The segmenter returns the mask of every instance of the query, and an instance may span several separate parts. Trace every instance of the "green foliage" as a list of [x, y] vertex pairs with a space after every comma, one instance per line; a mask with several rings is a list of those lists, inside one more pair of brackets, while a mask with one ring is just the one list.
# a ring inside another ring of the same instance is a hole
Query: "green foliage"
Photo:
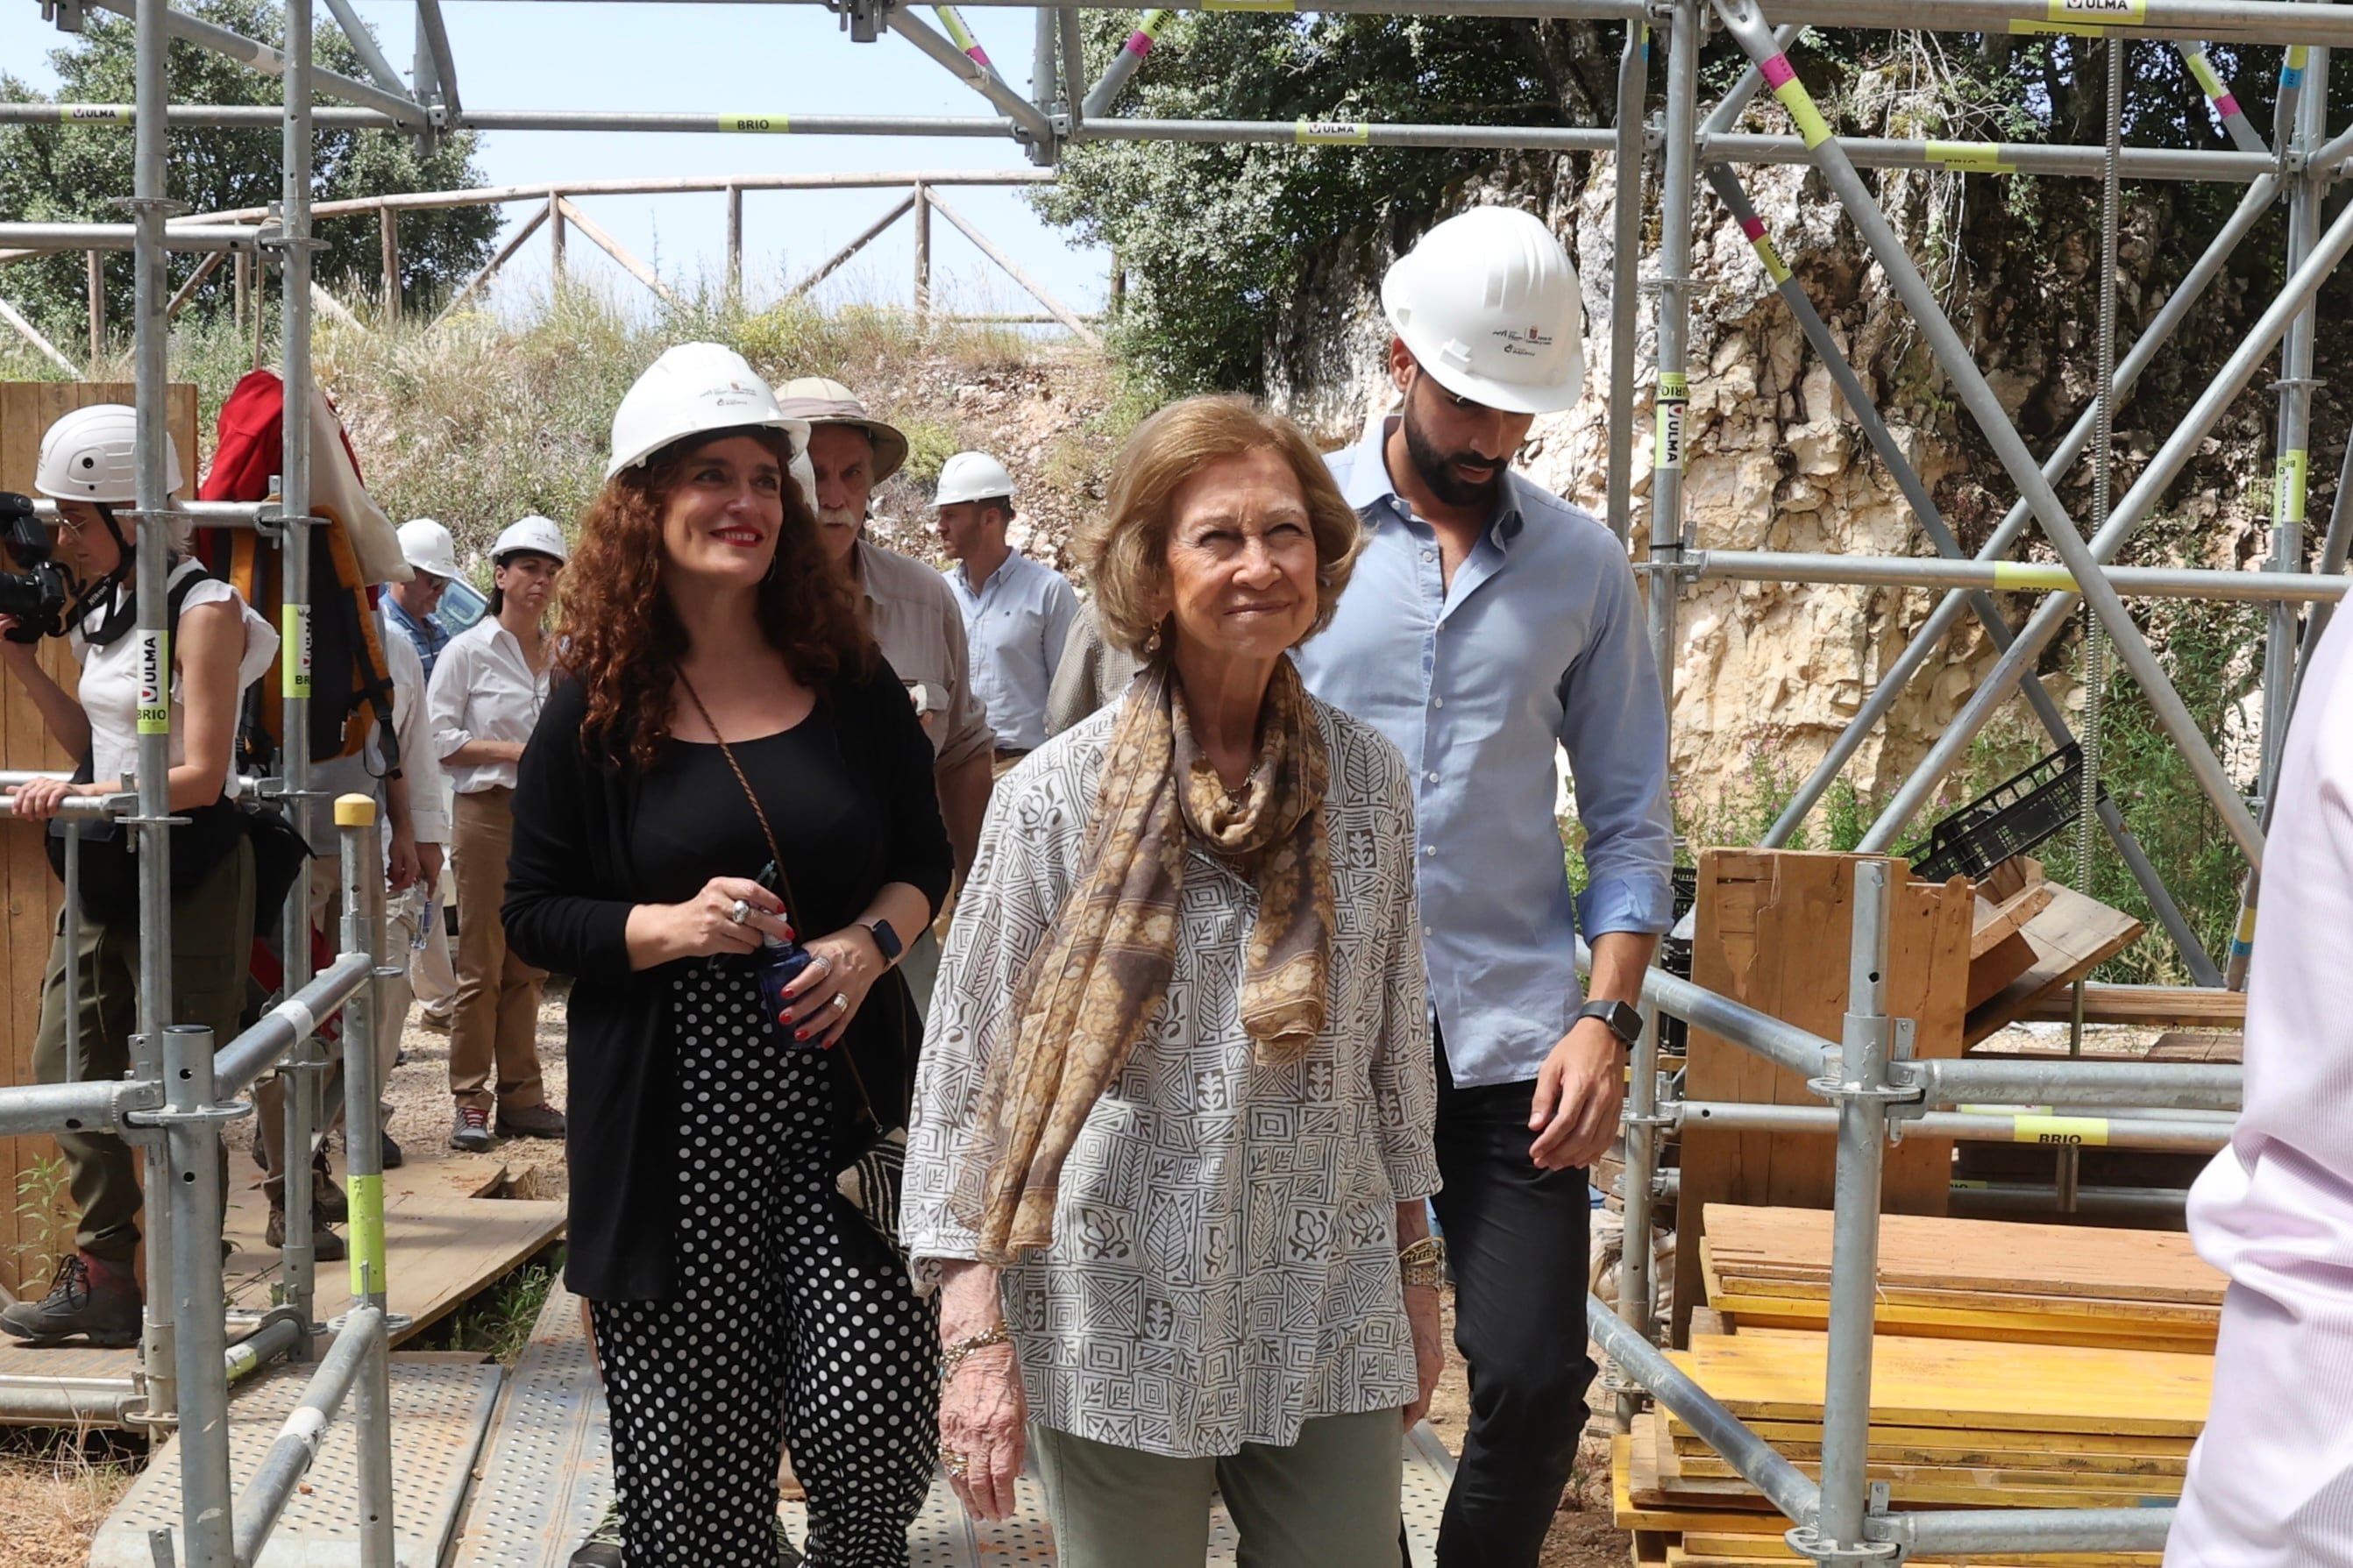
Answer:
[[[61, 124], [0, 128], [0, 212], [26, 221], [124, 221], [110, 202], [132, 192], [133, 132], [127, 125]], [[417, 140], [382, 131], [322, 128], [317, 133], [311, 195], [318, 201], [480, 185], [471, 132], [443, 136], [429, 153], [419, 153]], [[280, 131], [260, 128], [174, 130], [169, 142], [168, 193], [200, 214], [264, 206], [282, 195]], [[497, 208], [479, 206], [403, 214], [399, 227], [401, 286], [411, 305], [427, 308], [483, 264], [499, 224]], [[61, 82], [57, 101], [128, 104], [134, 100], [132, 28], [130, 20], [91, 9], [84, 34], [51, 54]], [[6, 271], [8, 298], [63, 346], [86, 336], [84, 258], [79, 253], [13, 264]], [[280, 81], [191, 43], [174, 42], [167, 54], [174, 102], [276, 106], [283, 102]], [[384, 283], [377, 218], [369, 215], [320, 220], [314, 229], [324, 247], [313, 258], [318, 279], [339, 294], [380, 300]], [[181, 9], [272, 47], [283, 43], [283, 12], [263, 0], [189, 0]], [[316, 63], [341, 75], [364, 77], [354, 49], [322, 13], [315, 38]], [[113, 323], [127, 328], [133, 279], [129, 256], [117, 252], [103, 263]], [[47, 101], [21, 80], [0, 71], [0, 101]], [[191, 311], [225, 311], [230, 291], [224, 285], [202, 290]], [[202, 259], [185, 253], [172, 258], [168, 276], [175, 289]]]
[[[1139, 373], [1167, 392], [1264, 389], [1266, 344], [1317, 274], [1380, 237], [1410, 239], [1451, 205], [1461, 184], [1495, 166], [1494, 153], [1323, 146], [1094, 142], [1069, 150], [1058, 182], [1031, 193], [1043, 215], [1114, 249], [1129, 281], [1112, 335]], [[1614, 87], [1616, 37], [1586, 24], [1414, 16], [1186, 15], [1172, 19], [1121, 106], [1124, 112], [1156, 119], [1447, 122], [1552, 126], [1597, 123]], [[1125, 14], [1096, 13], [1088, 19], [1091, 75], [1100, 71], [1134, 24]]]
[[61, 1156], [41, 1156], [17, 1174], [16, 1212], [18, 1238], [13, 1247], [15, 1271], [21, 1290], [38, 1294], [59, 1262], [74, 1246], [75, 1218], [69, 1188], [69, 1170]]
[[504, 1366], [512, 1367], [527, 1345], [558, 1274], [558, 1266], [551, 1262], [531, 1262], [514, 1269], [457, 1308], [442, 1333], [448, 1350], [486, 1353]]

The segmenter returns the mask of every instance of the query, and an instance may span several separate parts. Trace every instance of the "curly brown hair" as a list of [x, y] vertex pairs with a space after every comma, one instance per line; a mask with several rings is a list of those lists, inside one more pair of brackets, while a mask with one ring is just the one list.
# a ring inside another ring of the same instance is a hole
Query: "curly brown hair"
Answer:
[[[581, 516], [579, 544], [566, 572], [554, 634], [558, 668], [583, 687], [586, 702], [583, 741], [617, 760], [624, 753], [640, 772], [651, 766], [667, 742], [678, 666], [687, 648], [687, 632], [660, 584], [667, 562], [660, 540], [666, 502], [690, 458], [714, 442], [745, 435], [758, 440], [789, 470], [792, 451], [782, 431], [747, 426], [688, 437], [609, 478]], [[758, 589], [757, 618], [769, 644], [782, 655], [795, 678], [820, 692], [839, 676], [869, 674], [873, 667], [874, 648], [852, 586], [822, 551], [814, 511], [789, 477], [783, 487], [783, 521], [775, 563]]]

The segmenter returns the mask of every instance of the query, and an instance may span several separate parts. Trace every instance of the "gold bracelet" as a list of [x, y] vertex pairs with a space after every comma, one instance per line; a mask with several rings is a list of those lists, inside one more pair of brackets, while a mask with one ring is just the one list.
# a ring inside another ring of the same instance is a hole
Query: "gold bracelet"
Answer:
[[1008, 1324], [1001, 1320], [991, 1328], [952, 1342], [944, 1348], [941, 1357], [939, 1376], [943, 1384], [947, 1383], [965, 1361], [980, 1350], [1012, 1342]]
[[1447, 1253], [1443, 1238], [1433, 1236], [1426, 1236], [1407, 1246], [1399, 1254], [1400, 1284], [1407, 1288], [1437, 1288], [1442, 1284], [1446, 1271]]

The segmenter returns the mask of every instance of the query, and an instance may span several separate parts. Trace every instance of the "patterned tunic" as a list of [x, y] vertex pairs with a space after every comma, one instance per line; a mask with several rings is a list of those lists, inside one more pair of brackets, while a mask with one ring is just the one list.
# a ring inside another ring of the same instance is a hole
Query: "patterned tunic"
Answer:
[[[1231, 1455], [1244, 1443], [1293, 1445], [1304, 1420], [1409, 1404], [1418, 1383], [1398, 1273], [1394, 1205], [1436, 1191], [1434, 1075], [1414, 890], [1411, 792], [1398, 752], [1368, 726], [1315, 702], [1333, 766], [1326, 805], [1336, 910], [1325, 1030], [1295, 1063], [1260, 1064], [1238, 1017], [1244, 949], [1257, 912], [1255, 889], [1201, 850], [1187, 852], [1174, 973], [1166, 1002], [1127, 1066], [1090, 1114], [1060, 1180], [1053, 1246], [1006, 1271], [1003, 1289], [1033, 1419], [1053, 1429], [1173, 1458]], [[902, 1221], [917, 1268], [973, 1255], [972, 1237], [951, 1213], [950, 1194], [982, 1175], [966, 1157], [970, 1116], [989, 1053], [1003, 1048], [1014, 987], [1076, 876], [1114, 708], [1051, 740], [998, 784], [944, 957], [917, 1083]]]

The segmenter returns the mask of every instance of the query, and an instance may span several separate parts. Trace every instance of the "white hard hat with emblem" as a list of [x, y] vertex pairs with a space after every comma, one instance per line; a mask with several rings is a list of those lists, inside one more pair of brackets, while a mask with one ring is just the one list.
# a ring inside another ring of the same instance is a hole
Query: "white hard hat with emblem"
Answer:
[[[34, 487], [53, 499], [125, 507], [137, 505], [137, 416], [135, 408], [122, 404], [98, 404], [73, 410], [54, 422], [41, 438]], [[167, 431], [164, 436], [166, 494], [177, 491], [183, 476], [175, 446]]]
[[568, 548], [560, 526], [544, 516], [532, 514], [519, 520], [501, 531], [492, 545], [491, 555], [494, 563], [503, 563], [512, 553], [534, 552], [549, 556], [560, 563], [568, 561]]
[[784, 431], [794, 452], [806, 450], [808, 430], [806, 421], [785, 416], [770, 386], [737, 352], [715, 343], [691, 342], [667, 349], [635, 382], [614, 414], [607, 478], [645, 460], [684, 437], [745, 426], [765, 426]]
[[992, 456], [977, 451], [963, 451], [953, 456], [943, 465], [934, 504], [938, 508], [965, 502], [1001, 499], [1010, 500], [1015, 491], [1014, 480], [1003, 464]]
[[1583, 310], [1579, 279], [1560, 242], [1544, 221], [1520, 209], [1480, 205], [1435, 226], [1388, 270], [1382, 285], [1382, 307], [1397, 333], [1430, 376], [1454, 395], [1506, 413], [1553, 413], [1575, 405], [1583, 394]]
[[411, 568], [438, 577], [453, 578], [460, 574], [452, 537], [447, 527], [431, 518], [418, 518], [403, 524], [396, 532], [404, 559]]

